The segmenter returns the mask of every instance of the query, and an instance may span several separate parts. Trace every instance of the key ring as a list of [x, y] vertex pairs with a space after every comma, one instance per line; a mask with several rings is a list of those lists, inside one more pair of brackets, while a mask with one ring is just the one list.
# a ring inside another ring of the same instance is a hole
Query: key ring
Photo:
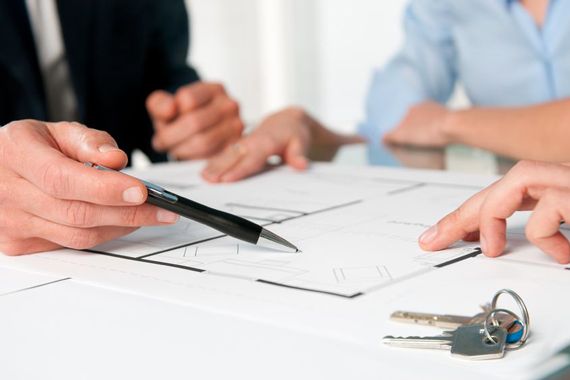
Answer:
[[[517, 349], [524, 345], [528, 337], [530, 324], [529, 312], [522, 298], [515, 292], [509, 289], [501, 289], [494, 296], [491, 303], [491, 310], [488, 314], [484, 322], [484, 331], [487, 339], [488, 339], [492, 342], [496, 343], [489, 331], [489, 318], [494, 326], [498, 326], [498, 321], [494, 318], [497, 313], [502, 312], [512, 316], [523, 326], [523, 334], [520, 340], [507, 346], [508, 349]], [[506, 309], [498, 309], [497, 304], [499, 297], [503, 294], [508, 294], [515, 300], [521, 311], [523, 316], [523, 320], [515, 313]]]
[[523, 320], [519, 320], [524, 327], [523, 335], [518, 343], [512, 345], [511, 344], [512, 348], [517, 348], [523, 345], [527, 340], [530, 328], [530, 319], [528, 310], [525, 303], [522, 299], [517, 293], [510, 289], [502, 289], [497, 292], [493, 298], [491, 305], [491, 309], [496, 309], [497, 305], [497, 301], [502, 294], [507, 294], [511, 296], [515, 301], [520, 309], [522, 313]]
[[[483, 323], [483, 327], [486, 339], [494, 344], [499, 343], [489, 330], [489, 322], [491, 319], [491, 325], [495, 327], [500, 327], [498, 321], [494, 318], [496, 314], [500, 313], [504, 313], [510, 315], [517, 321], [522, 325], [524, 335], [528, 329], [527, 325], [520, 321], [520, 317], [515, 313], [507, 309], [494, 309], [489, 312]], [[523, 337], [515, 343], [507, 344], [506, 348], [513, 350], [518, 348], [522, 346], [525, 342], [523, 338], [527, 339], [523, 334]]]

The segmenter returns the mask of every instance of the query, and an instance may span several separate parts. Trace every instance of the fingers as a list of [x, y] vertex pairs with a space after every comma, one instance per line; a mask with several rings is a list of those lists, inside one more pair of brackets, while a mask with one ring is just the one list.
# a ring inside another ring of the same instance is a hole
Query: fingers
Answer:
[[570, 171], [568, 166], [524, 161], [517, 165], [502, 179], [464, 203], [460, 208], [444, 218], [420, 237], [420, 246], [427, 250], [436, 250], [445, 248], [457, 240], [475, 240], [479, 234], [483, 254], [492, 257], [499, 256], [504, 251], [506, 244], [506, 221], [515, 211], [535, 209], [527, 224], [527, 239], [561, 263], [570, 263], [570, 243], [559, 230], [561, 220], [570, 220], [570, 208], [566, 206], [570, 197]]
[[231, 182], [245, 178], [262, 170], [266, 166], [268, 157], [279, 152], [279, 150], [284, 148], [279, 146], [270, 136], [253, 134], [240, 140], [238, 143], [226, 148], [222, 154], [209, 162], [202, 174], [205, 179], [212, 182]]
[[207, 165], [202, 172], [203, 178], [210, 182], [220, 182], [222, 175], [229, 171], [232, 168], [240, 161], [247, 152], [245, 146], [242, 142], [238, 142], [227, 147], [224, 151], [208, 161]]
[[207, 132], [211, 129], [217, 129], [218, 136], [235, 138], [241, 134], [242, 127], [241, 125], [238, 132], [235, 128], [230, 128], [232, 125], [225, 124], [226, 119], [239, 121], [239, 110], [237, 103], [225, 96], [215, 97], [213, 101], [193, 111], [183, 114], [165, 128], [158, 130], [153, 138], [153, 147], [159, 151], [168, 151], [172, 154], [171, 150], [192, 139], [197, 138], [199, 134]]
[[18, 124], [12, 124], [2, 128], [2, 164], [30, 182], [42, 191], [57, 199], [77, 200], [104, 205], [125, 205], [142, 204], [146, 198], [146, 189], [140, 181], [118, 172], [103, 172], [84, 166], [81, 162], [94, 162], [102, 165], [119, 168], [126, 164], [126, 155], [116, 148], [114, 140], [106, 133], [87, 128], [75, 123], [44, 124], [35, 122], [25, 122]]
[[545, 188], [570, 185], [568, 177], [568, 169], [562, 169], [566, 172], [560, 172], [561, 166], [534, 162], [521, 162], [514, 167], [489, 193], [481, 207], [480, 214], [480, 233], [481, 247], [485, 256], [496, 257], [503, 253], [506, 245], [506, 219], [518, 210], [524, 209], [535, 204], [536, 200], [541, 198]]
[[[60, 225], [29, 214], [19, 210], [11, 209], [9, 219], [4, 215], [0, 215], [0, 225], [3, 226], [1, 234], [3, 238], [0, 244], [0, 248], [4, 253], [15, 255], [40, 250], [53, 249], [59, 247], [65, 247], [75, 249], [85, 249], [90, 248], [107, 241], [112, 240], [132, 232], [137, 229], [132, 227], [116, 227], [106, 226], [90, 228], [83, 228]], [[21, 228], [25, 225], [26, 229]]]
[[225, 90], [221, 84], [206, 82], [199, 82], [179, 88], [175, 95], [176, 102], [180, 113], [186, 113], [195, 110], [208, 103], [218, 95], [225, 95]]
[[567, 205], [570, 198], [570, 190], [554, 189], [549, 189], [538, 202], [526, 226], [526, 235], [529, 241], [563, 265], [570, 262], [570, 245], [567, 239], [560, 231], [560, 222], [564, 220], [570, 220], [570, 209]]
[[153, 121], [155, 128], [159, 129], [174, 119], [178, 113], [178, 109], [174, 95], [162, 90], [158, 90], [151, 93], [147, 99], [146, 106], [150, 116]]
[[248, 153], [243, 156], [236, 164], [227, 171], [221, 175], [220, 180], [222, 182], [233, 182], [250, 176], [263, 170], [267, 163], [267, 159], [269, 156], [260, 151], [256, 151], [248, 150]]
[[10, 184], [10, 190], [0, 197], [5, 203], [28, 213], [58, 224], [85, 228], [100, 226], [126, 226], [135, 227], [177, 223], [178, 215], [147, 204], [139, 206], [120, 206], [116, 207], [102, 206], [86, 202], [74, 200], [70, 201], [57, 199], [49, 196], [22, 179], [15, 178]]
[[456, 242], [460, 240], [473, 238], [479, 229], [479, 217], [480, 209], [487, 195], [492, 189], [491, 187], [473, 196], [458, 208], [443, 218], [435, 225], [431, 227], [422, 234], [419, 239], [420, 247], [425, 250], [434, 251], [444, 249]]
[[190, 138], [171, 149], [169, 154], [178, 159], [197, 159], [209, 157], [221, 151], [227, 145], [239, 139], [243, 129], [243, 125], [239, 119], [226, 119], [217, 126], [209, 129]]
[[294, 138], [287, 146], [285, 150], [284, 158], [286, 163], [290, 166], [298, 170], [305, 170], [308, 166], [308, 160], [306, 156], [308, 148], [308, 143], [298, 138]]
[[92, 162], [115, 169], [121, 169], [125, 167], [128, 161], [126, 153], [119, 149], [115, 140], [107, 132], [88, 128], [82, 124], [76, 123], [60, 122], [62, 123], [46, 123], [46, 127], [57, 145], [58, 150], [68, 157], [80, 162]]

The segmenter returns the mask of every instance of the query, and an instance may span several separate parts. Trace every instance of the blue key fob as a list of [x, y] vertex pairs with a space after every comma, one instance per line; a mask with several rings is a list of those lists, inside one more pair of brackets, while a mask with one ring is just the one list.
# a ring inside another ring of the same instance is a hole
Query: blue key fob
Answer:
[[524, 328], [521, 322], [517, 320], [513, 324], [510, 328], [509, 328], [506, 342], [509, 344], [517, 343], [522, 337], [524, 332]]

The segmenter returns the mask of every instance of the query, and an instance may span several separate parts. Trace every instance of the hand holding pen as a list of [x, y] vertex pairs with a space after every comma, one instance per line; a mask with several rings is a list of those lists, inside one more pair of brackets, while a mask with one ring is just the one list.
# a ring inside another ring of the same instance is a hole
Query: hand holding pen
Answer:
[[106, 173], [84, 166], [82, 162], [94, 162], [118, 170], [126, 165], [127, 157], [109, 134], [74, 123], [47, 123], [25, 120], [8, 124], [0, 129], [0, 252], [11, 255], [15, 255], [56, 249], [62, 247], [85, 249], [130, 233], [140, 226], [163, 225], [175, 223], [180, 217], [176, 214], [146, 203], [147, 190], [143, 183], [136, 179], [119, 172]]

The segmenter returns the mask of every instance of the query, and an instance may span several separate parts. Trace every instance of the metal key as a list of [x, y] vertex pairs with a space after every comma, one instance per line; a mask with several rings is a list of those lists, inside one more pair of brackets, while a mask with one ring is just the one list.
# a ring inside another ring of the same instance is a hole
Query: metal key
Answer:
[[421, 313], [406, 311], [396, 311], [390, 315], [390, 319], [397, 322], [408, 323], [431, 326], [446, 329], [456, 329], [461, 326], [465, 325], [482, 323], [484, 320], [487, 314], [491, 309], [491, 304], [486, 304], [481, 306], [483, 312], [470, 316], [466, 316], [442, 314]]
[[391, 346], [408, 348], [441, 349], [450, 350], [452, 356], [466, 359], [475, 360], [497, 359], [503, 357], [505, 351], [507, 336], [507, 330], [499, 326], [494, 328], [492, 334], [493, 341], [489, 341], [485, 334], [483, 325], [481, 324], [459, 326], [456, 330], [450, 331], [446, 331], [443, 335], [428, 337], [399, 337], [387, 336], [382, 339], [384, 343]]

